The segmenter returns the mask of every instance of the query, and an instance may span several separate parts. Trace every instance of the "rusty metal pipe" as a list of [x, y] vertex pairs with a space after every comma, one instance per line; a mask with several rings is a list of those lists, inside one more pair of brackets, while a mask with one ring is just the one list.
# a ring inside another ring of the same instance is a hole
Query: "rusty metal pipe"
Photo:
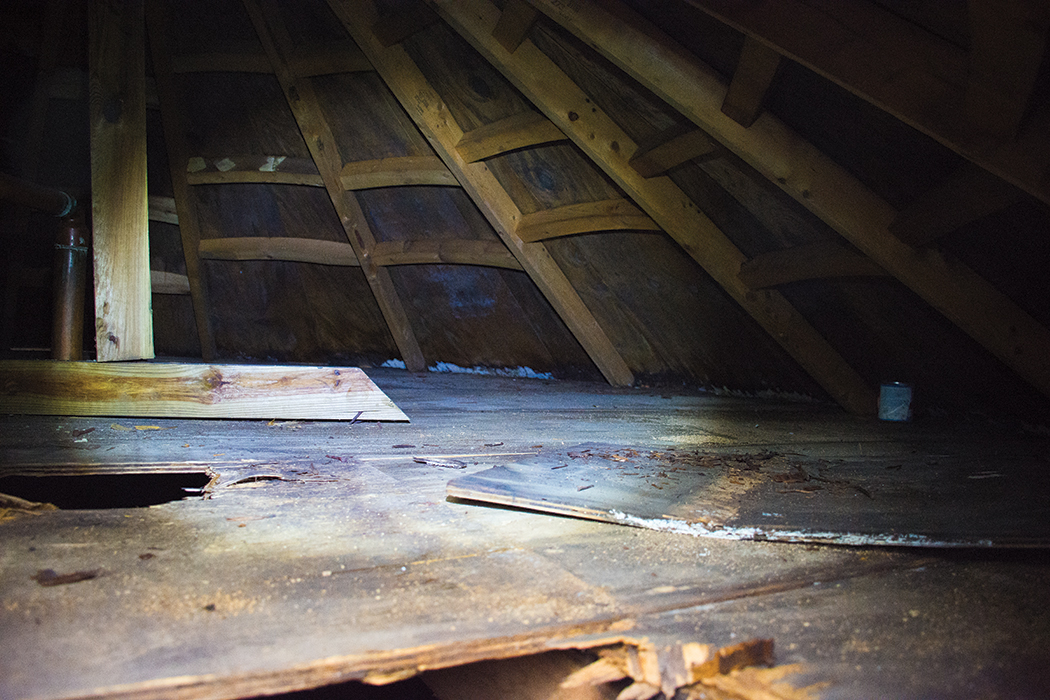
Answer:
[[52, 358], [58, 360], [81, 360], [83, 356], [83, 330], [88, 248], [88, 236], [82, 213], [75, 212], [62, 220], [55, 241], [53, 288]]
[[0, 173], [0, 199], [6, 200], [59, 217], [68, 216], [76, 207], [76, 199], [67, 193], [57, 189], [42, 186], [4, 173]]

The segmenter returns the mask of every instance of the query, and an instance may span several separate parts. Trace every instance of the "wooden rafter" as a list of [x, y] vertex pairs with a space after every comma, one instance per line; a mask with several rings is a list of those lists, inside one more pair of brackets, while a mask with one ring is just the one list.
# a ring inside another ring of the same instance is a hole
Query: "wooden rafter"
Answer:
[[[742, 3], [735, 0], [687, 0], [692, 5], [765, 44], [890, 113], [968, 159], [1016, 185], [1045, 202], [1050, 203], [1050, 181], [1046, 177], [1046, 164], [1050, 159], [1050, 110], [1035, 114], [1016, 140], [1008, 139], [1026, 111], [1029, 95], [1045, 49], [1050, 17], [1050, 6], [1043, 0], [972, 0], [974, 48], [971, 54], [866, 0], [773, 0], [757, 3]], [[573, 14], [567, 4], [558, 9], [551, 0], [537, 0], [539, 9], [562, 15]]]
[[[187, 180], [186, 164], [189, 159], [184, 127], [176, 97], [177, 93], [168, 38], [168, 27], [162, 0], [147, 0], [146, 15], [155, 77], [174, 198], [174, 222], [178, 222], [195, 321], [203, 358], [210, 361], [216, 357], [216, 344], [210, 319], [207, 292], [202, 280], [198, 255], [200, 236], [196, 199]], [[165, 215], [170, 217], [172, 213], [168, 209]]]
[[536, 46], [527, 40], [512, 55], [491, 38], [491, 28], [498, 20], [499, 10], [485, 0], [453, 0], [437, 2], [441, 15], [560, 128], [711, 275], [819, 384], [846, 409], [864, 415], [875, 411], [874, 392], [846, 362], [782, 296], [774, 291], [753, 292], [740, 281], [738, 273], [745, 256], [669, 177], [644, 179], [629, 163], [629, 155], [637, 149], [631, 138]]
[[92, 210], [95, 298], [96, 357], [100, 361], [147, 359], [154, 356], [149, 262], [146, 160], [145, 47], [144, 0], [123, 3], [91, 2], [89, 10], [89, 55]]
[[425, 371], [426, 364], [406, 313], [388, 271], [376, 265], [370, 255], [376, 243], [367, 220], [354, 194], [345, 192], [340, 176], [344, 165], [339, 155], [337, 143], [326, 120], [309, 78], [295, 78], [286, 60], [291, 42], [285, 33], [273, 0], [244, 0], [244, 4], [271, 63], [289, 105], [318, 169], [340, 221], [407, 367], [410, 371]]
[[544, 13], [597, 49], [614, 63], [682, 113], [833, 228], [867, 256], [905, 284], [1044, 394], [1050, 395], [1050, 332], [991, 285], [959, 262], [938, 251], [913, 249], [888, 230], [897, 215], [893, 208], [813, 146], [767, 112], [761, 115], [751, 128], [743, 129], [719, 110], [727, 89], [718, 74], [659, 30], [613, 0], [603, 0], [602, 6], [589, 2], [568, 7], [553, 0], [533, 0]]
[[557, 312], [608, 381], [615, 385], [630, 385], [634, 381], [632, 373], [612, 343], [542, 243], [525, 243], [514, 232], [522, 214], [509, 195], [484, 163], [469, 163], [457, 150], [464, 133], [450, 116], [442, 99], [401, 46], [384, 47], [372, 32], [370, 20], [375, 15], [371, 3], [342, 0], [329, 0], [329, 4], [411, 117], [489, 221], [497, 233]]

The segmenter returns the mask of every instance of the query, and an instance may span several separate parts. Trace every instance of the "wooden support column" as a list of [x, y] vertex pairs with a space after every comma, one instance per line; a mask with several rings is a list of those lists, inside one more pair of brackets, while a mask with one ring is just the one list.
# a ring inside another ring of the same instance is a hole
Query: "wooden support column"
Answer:
[[[602, 0], [602, 7], [588, 1], [570, 8], [553, 0], [532, 0], [551, 18], [592, 46], [703, 129], [851, 242], [855, 247], [919, 295], [1045, 395], [1050, 395], [1050, 331], [959, 261], [932, 249], [917, 250], [901, 241], [888, 229], [897, 215], [893, 208], [833, 161], [770, 114], [765, 113], [746, 131], [719, 110], [727, 90], [717, 73], [656, 28], [614, 0]], [[1045, 195], [1045, 160], [1029, 149], [1024, 158], [1035, 157], [1041, 171], [1039, 187], [1026, 190]]]
[[777, 51], [750, 36], [745, 36], [742, 52], [728, 91], [721, 107], [722, 112], [744, 127], [750, 127], [759, 115], [767, 91], [772, 82], [780, 63], [781, 57]]
[[153, 358], [153, 341], [149, 257], [146, 164], [145, 45], [144, 0], [92, 0], [89, 11], [89, 60], [91, 165], [97, 360], [106, 361]]
[[345, 192], [341, 179], [343, 165], [335, 138], [326, 120], [309, 78], [298, 79], [292, 74], [285, 57], [291, 42], [284, 32], [274, 0], [244, 0], [244, 4], [281, 85], [288, 103], [315, 162], [336, 212], [406, 365], [410, 371], [425, 371], [426, 363], [388, 270], [377, 266], [370, 256], [376, 241], [355, 194]]
[[606, 379], [613, 385], [626, 386], [633, 384], [633, 375], [611, 341], [542, 243], [526, 243], [514, 232], [522, 215], [508, 193], [483, 162], [468, 162], [457, 148], [464, 135], [448, 111], [441, 97], [401, 46], [384, 47], [372, 32], [369, 18], [375, 11], [371, 3], [346, 0], [329, 0], [329, 5], [340, 19], [410, 116], [488, 220], [502, 240], [568, 327]]
[[843, 407], [858, 414], [874, 414], [875, 406], [874, 391], [783, 296], [775, 291], [750, 291], [737, 276], [745, 256], [670, 178], [642, 178], [623, 155], [638, 150], [630, 137], [602, 110], [548, 57], [531, 42], [524, 42], [512, 55], [490, 37], [499, 11], [486, 0], [438, 0], [439, 13], [470, 43], [556, 124], [692, 257]]
[[900, 212], [890, 226], [890, 231], [902, 241], [914, 246], [927, 245], [942, 236], [951, 233], [962, 226], [1008, 206], [1024, 196], [1019, 189], [973, 163], [966, 163], [943, 182], [921, 196]]
[[170, 48], [168, 44], [168, 26], [162, 0], [147, 0], [147, 19], [153, 64], [174, 197], [175, 212], [172, 218], [178, 223], [195, 321], [203, 358], [210, 361], [216, 357], [217, 351], [209, 313], [207, 292], [201, 276], [199, 257], [200, 233], [195, 198], [188, 183], [186, 166], [188, 155], [184, 127], [178, 102]]

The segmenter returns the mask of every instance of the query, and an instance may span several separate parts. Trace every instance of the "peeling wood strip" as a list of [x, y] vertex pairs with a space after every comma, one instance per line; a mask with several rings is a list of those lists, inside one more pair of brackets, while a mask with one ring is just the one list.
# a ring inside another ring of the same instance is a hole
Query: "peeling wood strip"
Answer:
[[[1050, 332], [970, 269], [939, 251], [913, 249], [888, 231], [897, 212], [846, 171], [767, 112], [746, 131], [719, 111], [726, 89], [716, 73], [667, 36], [614, 0], [602, 0], [607, 7], [615, 7], [615, 14], [589, 3], [571, 10], [551, 0], [534, 0], [540, 9], [604, 55], [683, 114], [781, 188], [938, 310], [1041, 392], [1050, 396], [1050, 364], [1042, 359], [1050, 356]], [[1044, 172], [1048, 159], [1037, 148], [1029, 154]], [[1019, 140], [1011, 148], [1028, 148], [1034, 145]], [[1044, 173], [1038, 179], [1046, 186]]]
[[525, 0], [508, 0], [503, 7], [502, 13], [498, 22], [493, 31], [493, 37], [509, 52], [513, 53], [525, 38], [539, 17], [539, 12]]
[[188, 277], [185, 275], [163, 271], [151, 270], [150, 274], [151, 278], [151, 290], [153, 294], [178, 295], [190, 295], [190, 283]]
[[121, 416], [145, 417], [334, 420], [408, 421], [407, 417], [359, 368], [323, 367], [142, 363], [107, 363], [0, 360], [0, 412], [37, 415]]
[[683, 163], [702, 157], [714, 157], [723, 152], [718, 143], [700, 129], [676, 126], [659, 135], [651, 145], [640, 144], [634, 155], [630, 158], [629, 164], [637, 173], [646, 178], [658, 176]]
[[659, 231], [660, 227], [652, 219], [629, 200], [621, 198], [602, 201], [573, 204], [535, 212], [522, 217], [515, 232], [524, 242], [531, 242], [588, 232], [620, 230]]
[[767, 288], [799, 281], [836, 277], [887, 276], [887, 272], [868, 258], [849, 249], [834, 241], [829, 241], [779, 250], [757, 256], [741, 265], [739, 276], [742, 283], [752, 290]]
[[780, 64], [780, 53], [750, 36], [745, 36], [742, 52], [727, 93], [721, 107], [722, 112], [744, 127], [750, 127], [760, 113], [765, 96]]
[[437, 5], [444, 18], [572, 139], [574, 143], [598, 165], [711, 275], [825, 390], [847, 410], [864, 415], [875, 413], [875, 393], [841, 356], [784, 297], [774, 291], [753, 292], [740, 281], [738, 273], [745, 256], [670, 178], [642, 178], [628, 163], [624, 153], [638, 150], [628, 135], [585, 94], [555, 63], [529, 41], [511, 55], [490, 38], [497, 11], [487, 0], [438, 0]]
[[285, 61], [291, 42], [284, 29], [274, 0], [244, 0], [244, 5], [272, 64], [288, 103], [314, 160], [349, 241], [359, 262], [407, 368], [411, 371], [425, 371], [427, 366], [415, 335], [388, 271], [376, 265], [370, 256], [375, 240], [368, 222], [355, 195], [344, 190], [340, 177], [343, 165], [338, 152], [337, 142], [326, 120], [310, 79], [295, 79]]
[[440, 21], [438, 15], [427, 5], [418, 0], [409, 7], [396, 13], [378, 18], [372, 25], [372, 32], [383, 47], [389, 47], [400, 43], [417, 33]]
[[417, 264], [451, 264], [474, 265], [517, 270], [523, 270], [522, 266], [501, 241], [455, 240], [420, 240], [418, 241], [390, 241], [377, 243], [373, 251], [373, 258], [377, 265], [385, 266]]
[[972, 163], [966, 163], [949, 176], [946, 180], [924, 194], [898, 213], [889, 229], [900, 240], [912, 246], [923, 246], [967, 224], [1019, 201], [1024, 195], [1019, 189]]
[[178, 219], [176, 205], [174, 198], [170, 197], [148, 196], [148, 217], [150, 221], [155, 221], [168, 223], [178, 225]]
[[95, 279], [96, 351], [99, 361], [146, 359], [154, 356], [149, 267], [145, 84], [145, 32], [143, 0], [130, 0], [119, 3], [92, 2], [89, 11], [89, 94], [93, 244]]
[[341, 170], [340, 179], [345, 190], [360, 190], [373, 188], [418, 185], [459, 186], [458, 181], [439, 158], [435, 156], [405, 156], [347, 163]]
[[507, 192], [484, 164], [467, 162], [456, 148], [464, 134], [449, 116], [444, 102], [401, 46], [383, 48], [372, 34], [368, 18], [376, 12], [371, 2], [351, 2], [347, 0], [329, 0], [329, 4], [376, 68], [404, 108], [463, 186], [505, 244], [556, 311], [608, 381], [613, 385], [626, 386], [633, 384], [635, 378], [619, 353], [542, 243], [527, 244], [513, 232], [522, 215]]
[[500, 120], [466, 132], [456, 145], [457, 152], [466, 162], [471, 163], [516, 149], [567, 140], [565, 134], [541, 113], [529, 111]]
[[186, 170], [183, 166], [188, 160], [184, 126], [176, 99], [177, 94], [171, 63], [170, 49], [167, 42], [168, 29], [162, 0], [148, 0], [146, 13], [153, 64], [174, 197], [177, 223], [179, 227], [195, 321], [204, 360], [212, 360], [216, 355], [215, 341], [210, 319], [206, 289], [201, 280], [199, 260], [197, 253], [200, 239], [199, 222], [196, 212], [196, 201], [186, 179]]
[[202, 259], [219, 260], [261, 260], [288, 261], [340, 266], [359, 266], [359, 261], [350, 244], [324, 240], [284, 237], [241, 237], [239, 238], [218, 238], [201, 240], [199, 247], [199, 254]]
[[289, 58], [289, 69], [296, 78], [303, 78], [340, 73], [367, 72], [374, 70], [357, 46], [347, 40], [335, 43], [307, 49]]
[[267, 74], [273, 74], [273, 69], [265, 54], [251, 53], [197, 53], [171, 56], [171, 63], [172, 71], [176, 74], [210, 72], [237, 72]]

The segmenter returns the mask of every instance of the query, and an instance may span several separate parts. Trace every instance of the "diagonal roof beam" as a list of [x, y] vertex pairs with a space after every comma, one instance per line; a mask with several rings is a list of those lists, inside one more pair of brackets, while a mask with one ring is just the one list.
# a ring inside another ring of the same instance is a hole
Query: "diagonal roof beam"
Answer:
[[953, 258], [933, 249], [916, 249], [897, 238], [889, 229], [898, 213], [853, 176], [766, 111], [746, 130], [720, 111], [727, 90], [717, 73], [658, 29], [615, 0], [567, 4], [551, 0], [532, 0], [541, 10], [667, 102], [781, 188], [944, 315], [1041, 392], [1050, 396], [1050, 332], [980, 276]]
[[486, 0], [438, 0], [438, 7], [445, 19], [557, 125], [730, 294], [824, 389], [846, 409], [859, 414], [871, 414], [876, 406], [872, 389], [782, 295], [774, 290], [752, 291], [737, 276], [746, 257], [669, 177], [643, 178], [628, 161], [639, 146], [552, 61], [529, 40], [510, 53], [492, 37], [492, 28], [499, 19], [499, 10]]
[[337, 143], [325, 118], [310, 79], [295, 77], [286, 58], [291, 48], [289, 39], [280, 35], [282, 29], [273, 0], [244, 0], [244, 5], [273, 67], [291, 110], [317, 167], [333, 205], [407, 368], [416, 372], [427, 370], [425, 360], [388, 270], [375, 264], [371, 256], [376, 240], [354, 193], [345, 192], [341, 179], [344, 164], [339, 155]]
[[464, 134], [450, 114], [440, 96], [405, 50], [399, 45], [384, 47], [372, 31], [370, 21], [376, 15], [371, 3], [354, 0], [329, 0], [329, 4], [408, 113], [516, 258], [560, 316], [608, 381], [613, 385], [628, 386], [634, 383], [632, 372], [542, 242], [526, 243], [514, 231], [522, 219], [522, 213], [484, 162], [468, 162], [457, 148]]

